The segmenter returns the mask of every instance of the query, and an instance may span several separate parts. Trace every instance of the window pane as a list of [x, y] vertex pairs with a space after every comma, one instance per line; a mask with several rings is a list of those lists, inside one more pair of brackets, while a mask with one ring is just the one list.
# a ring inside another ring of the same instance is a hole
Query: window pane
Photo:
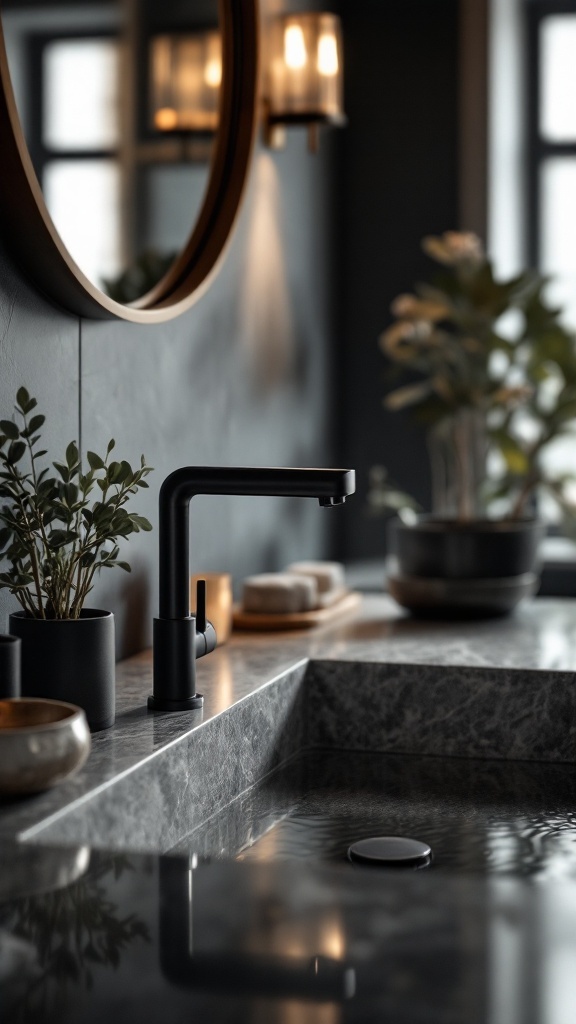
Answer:
[[540, 121], [540, 132], [547, 140], [557, 142], [576, 140], [576, 15], [559, 15], [545, 18], [541, 24], [540, 48], [541, 72]]
[[541, 198], [541, 271], [555, 278], [549, 285], [548, 298], [565, 309], [564, 323], [576, 328], [576, 157], [561, 157], [546, 160], [542, 163], [540, 180]]
[[43, 141], [47, 147], [56, 150], [108, 149], [116, 146], [119, 138], [118, 93], [119, 51], [116, 41], [105, 39], [75, 39], [50, 43], [44, 51], [43, 75], [44, 117]]
[[[541, 271], [554, 277], [547, 289], [547, 297], [551, 302], [564, 310], [563, 323], [568, 327], [576, 329], [576, 157], [547, 159], [542, 165], [540, 181], [541, 197]], [[572, 429], [548, 447], [543, 458], [544, 468], [552, 475], [565, 472], [573, 472], [576, 446], [576, 433]], [[542, 496], [540, 512], [548, 521], [557, 521], [559, 517], [557, 506], [552, 500]], [[570, 499], [574, 501], [575, 495], [570, 493]]]
[[144, 206], [147, 217], [142, 217], [143, 227], [143, 241], [146, 247], [161, 252], [179, 252], [184, 246], [190, 233], [189, 222], [182, 215], [182, 210], [189, 210], [191, 215], [195, 220], [201, 207], [209, 175], [208, 164], [181, 164], [153, 165], [144, 170], [142, 176]]
[[101, 286], [103, 279], [117, 275], [121, 269], [120, 214], [120, 176], [118, 164], [111, 160], [60, 160], [49, 163], [45, 170], [43, 188], [47, 206], [57, 229], [72, 257], [90, 280]]

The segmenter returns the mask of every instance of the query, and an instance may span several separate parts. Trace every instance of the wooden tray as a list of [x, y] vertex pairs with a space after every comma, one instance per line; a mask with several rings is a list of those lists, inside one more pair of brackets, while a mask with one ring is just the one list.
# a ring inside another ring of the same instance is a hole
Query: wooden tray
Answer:
[[299, 613], [254, 613], [242, 611], [240, 606], [236, 605], [233, 610], [233, 628], [241, 630], [262, 631], [279, 631], [303, 629], [308, 629], [328, 624], [334, 619], [359, 607], [363, 596], [354, 590], [346, 593], [333, 604], [327, 607]]

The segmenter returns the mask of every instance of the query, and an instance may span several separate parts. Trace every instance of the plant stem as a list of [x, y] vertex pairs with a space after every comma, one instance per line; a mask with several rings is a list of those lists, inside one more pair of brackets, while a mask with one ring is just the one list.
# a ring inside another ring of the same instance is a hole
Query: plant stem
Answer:
[[24, 611], [35, 617], [35, 605], [27, 588], [22, 588], [16, 592], [15, 596]]
[[511, 519], [519, 519], [522, 515], [524, 511], [524, 507], [530, 495], [538, 483], [538, 474], [532, 473], [526, 480], [517, 498], [511, 511]]
[[[26, 526], [29, 543], [29, 551], [33, 576], [36, 590], [38, 606], [41, 618], [45, 618], [42, 590], [38, 560], [38, 556], [34, 533], [30, 525], [26, 510], [25, 503], [22, 497], [16, 499]], [[20, 487], [23, 491], [20, 475], [16, 470], [15, 476]]]
[[470, 521], [473, 517], [473, 508], [472, 483], [470, 469], [470, 461], [472, 457], [466, 411], [462, 414], [456, 416], [454, 427], [456, 462], [458, 509], [458, 521]]
[[[26, 442], [29, 452], [34, 490], [34, 495], [38, 497], [38, 479], [36, 471], [33, 449], [30, 437], [26, 437]], [[46, 533], [42, 515], [36, 505], [35, 509], [39, 524], [45, 557], [47, 556], [50, 549]], [[42, 613], [41, 617], [45, 618], [42, 596], [39, 597], [39, 606]], [[28, 420], [26, 414], [23, 415], [26, 432], [28, 430]], [[50, 588], [49, 599], [54, 606], [54, 596]]]

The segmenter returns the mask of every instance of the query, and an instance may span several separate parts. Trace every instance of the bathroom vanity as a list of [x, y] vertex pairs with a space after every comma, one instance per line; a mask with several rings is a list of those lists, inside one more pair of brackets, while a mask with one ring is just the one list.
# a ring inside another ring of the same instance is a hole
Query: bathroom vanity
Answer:
[[[369, 1022], [389, 1020], [413, 1024], [561, 1024], [572, 1019], [576, 988], [572, 966], [576, 952], [576, 601], [549, 599], [527, 601], [510, 618], [454, 623], [410, 620], [385, 595], [365, 596], [360, 612], [319, 632], [284, 635], [241, 634], [198, 664], [198, 684], [205, 697], [202, 710], [156, 715], [145, 708], [151, 688], [152, 659], [147, 651], [119, 665], [117, 721], [113, 729], [94, 735], [92, 755], [81, 773], [52, 792], [0, 807], [1, 860], [0, 962], [14, 1020], [88, 1021], [130, 1013], [139, 1021]], [[346, 855], [350, 842], [377, 834], [408, 835], [431, 844], [434, 862], [423, 870], [384, 870], [351, 864]], [[56, 924], [49, 940], [46, 931], [50, 912]]]

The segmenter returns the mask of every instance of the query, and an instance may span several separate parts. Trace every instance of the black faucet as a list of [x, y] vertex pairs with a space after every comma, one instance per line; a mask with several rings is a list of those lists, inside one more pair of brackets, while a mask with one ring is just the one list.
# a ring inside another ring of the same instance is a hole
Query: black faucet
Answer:
[[148, 707], [156, 711], [177, 711], [202, 707], [203, 697], [196, 692], [195, 660], [215, 649], [217, 635], [205, 615], [205, 586], [202, 580], [198, 587], [196, 616], [190, 616], [189, 585], [189, 502], [197, 494], [263, 495], [317, 497], [321, 506], [339, 506], [355, 489], [354, 470], [335, 469], [257, 468], [185, 467], [170, 474], [162, 485], [159, 498], [160, 593], [159, 598], [159, 618], [154, 620], [154, 673], [153, 694], [148, 700]]
[[[278, 944], [277, 921], [283, 902], [274, 901], [274, 916], [266, 913], [272, 897], [260, 894], [262, 904], [236, 936], [228, 933], [218, 941], [211, 904], [211, 887], [202, 887], [202, 876], [206, 870], [213, 877], [214, 865], [197, 864], [196, 854], [187, 857], [162, 857], [159, 861], [159, 905], [158, 940], [161, 973], [172, 985], [199, 992], [206, 991], [232, 997], [342, 1003], [355, 997], [358, 971], [351, 963], [319, 954], [310, 957], [250, 951], [251, 939]], [[206, 930], [211, 938], [210, 947], [203, 949], [201, 944]], [[196, 908], [194, 891], [196, 887], [201, 897]], [[322, 910], [317, 908], [317, 920], [322, 924]], [[237, 877], [249, 885], [240, 873]]]

